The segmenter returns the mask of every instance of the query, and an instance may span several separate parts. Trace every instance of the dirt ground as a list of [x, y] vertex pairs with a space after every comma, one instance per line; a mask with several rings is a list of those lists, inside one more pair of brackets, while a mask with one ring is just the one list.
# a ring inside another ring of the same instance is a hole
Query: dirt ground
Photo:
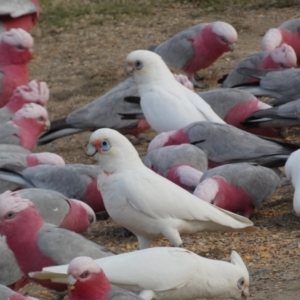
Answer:
[[[189, 5], [177, 3], [155, 10], [155, 14], [147, 16], [125, 16], [117, 20], [111, 20], [100, 24], [101, 16], [95, 15], [84, 16], [69, 22], [63, 29], [44, 23], [39, 24], [32, 32], [35, 39], [35, 57], [30, 66], [30, 77], [46, 81], [50, 87], [51, 95], [48, 110], [52, 120], [66, 116], [70, 112], [97, 98], [110, 88], [126, 78], [124, 66], [126, 56], [131, 50], [144, 49], [149, 45], [161, 42], [182, 30], [198, 23], [222, 20], [232, 24], [238, 32], [239, 37], [238, 46], [234, 52], [226, 54], [210, 67], [198, 73], [205, 76], [204, 82], [211, 89], [218, 87], [217, 79], [228, 72], [246, 55], [260, 50], [260, 41], [266, 30], [277, 26], [286, 20], [300, 16], [299, 7], [263, 10], [231, 10], [223, 14], [210, 9], [202, 10]], [[250, 285], [251, 299], [299, 299], [300, 255], [300, 219], [295, 214], [292, 208], [293, 189], [290, 185], [279, 190], [261, 209], [256, 211], [252, 221], [261, 229], [256, 234], [234, 233], [202, 233], [182, 237], [187, 249], [210, 258], [229, 260], [231, 250], [236, 250], [243, 258], [249, 270], [251, 277]], [[138, 248], [136, 237], [126, 238], [120, 237], [120, 227], [110, 219], [97, 222], [86, 237], [117, 252], [131, 251]], [[83, 133], [60, 139], [42, 147], [37, 147], [35, 151], [51, 151], [59, 154], [69, 163], [94, 163], [83, 153], [90, 133]], [[55, 295], [31, 283], [20, 291], [42, 299], [55, 299]], [[290, 131], [289, 140], [300, 143], [298, 128]], [[148, 143], [146, 142], [137, 148], [141, 156], [145, 155]], [[158, 246], [168, 245], [168, 240], [156, 240]]]

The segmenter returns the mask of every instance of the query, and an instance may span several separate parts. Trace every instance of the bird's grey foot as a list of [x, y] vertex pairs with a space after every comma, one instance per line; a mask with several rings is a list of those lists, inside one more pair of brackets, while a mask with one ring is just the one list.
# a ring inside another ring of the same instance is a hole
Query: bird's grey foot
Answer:
[[121, 237], [126, 238], [130, 237], [134, 235], [132, 232], [127, 229], [123, 227], [122, 226]]
[[195, 88], [205, 89], [209, 87], [208, 86], [207, 84], [200, 84], [194, 79], [196, 78], [191, 78], [190, 80], [193, 84]]
[[205, 76], [199, 76], [197, 72], [194, 73], [194, 78], [196, 81], [200, 81], [204, 80]]

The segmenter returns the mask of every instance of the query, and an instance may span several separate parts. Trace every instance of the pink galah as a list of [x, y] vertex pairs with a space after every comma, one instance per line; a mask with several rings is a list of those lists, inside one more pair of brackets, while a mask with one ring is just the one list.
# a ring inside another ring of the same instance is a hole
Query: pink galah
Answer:
[[[17, 262], [22, 272], [26, 275], [30, 272], [40, 270], [44, 267], [69, 263], [72, 259], [84, 253], [93, 258], [100, 258], [112, 255], [114, 254], [105, 248], [86, 239], [80, 235], [68, 230], [57, 227], [51, 224], [44, 223], [42, 218], [32, 202], [26, 199], [12, 196], [9, 200], [2, 194], [0, 197], [0, 234], [5, 236], [8, 247], [13, 252]], [[65, 284], [53, 283], [49, 281], [45, 281], [35, 280], [39, 283], [48, 288], [63, 291], [67, 288]]]
[[[297, 58], [294, 49], [290, 46], [283, 43], [280, 47], [269, 51], [259, 52], [250, 55], [245, 58], [239, 62], [235, 68], [228, 74], [221, 86], [230, 88], [239, 84], [250, 82], [259, 81], [257, 78], [252, 77], [241, 74], [239, 70], [244, 67], [260, 70], [275, 69], [282, 69], [296, 67], [297, 65]], [[222, 79], [217, 82], [221, 83]]]
[[291, 46], [294, 50], [297, 56], [298, 65], [300, 61], [300, 31], [299, 33], [300, 25], [300, 18], [295, 18], [297, 19], [292, 19], [284, 22], [277, 28], [273, 28], [268, 30], [264, 36], [261, 43], [261, 47], [263, 51], [272, 50], [280, 46], [284, 43]]
[[2, 75], [1, 79], [0, 102], [0, 107], [4, 106], [8, 103], [11, 98], [16, 87], [27, 84], [28, 82], [28, 74], [27, 63], [32, 59], [31, 50], [34, 44], [33, 39], [30, 34], [22, 29], [11, 29], [11, 30], [2, 34], [0, 41], [0, 64]]
[[261, 207], [263, 202], [274, 194], [277, 189], [280, 185], [280, 177], [271, 169], [246, 163], [238, 163], [236, 164], [229, 164], [211, 169], [203, 173], [200, 182], [194, 191], [194, 195], [207, 202], [226, 210], [237, 213], [249, 218], [251, 217], [256, 207]]
[[225, 22], [218, 21], [211, 23], [202, 23], [180, 32], [170, 39], [155, 47], [152, 46], [148, 48], [161, 56], [168, 66], [174, 67], [182, 70], [188, 74], [189, 79], [195, 83], [194, 76], [198, 70], [206, 68], [213, 64], [223, 53], [234, 50], [234, 45], [237, 41], [238, 37], [236, 30], [229, 24]]
[[103, 270], [100, 267], [94, 260], [89, 257], [82, 256], [76, 258], [71, 261], [68, 267], [69, 300], [111, 300], [115, 299], [124, 300], [142, 300], [142, 298], [131, 292], [111, 285]]
[[13, 199], [28, 199], [34, 204], [44, 221], [47, 223], [53, 224], [59, 227], [67, 229], [75, 232], [82, 233], [86, 232], [91, 225], [95, 223], [96, 219], [95, 213], [93, 211], [88, 205], [81, 201], [74, 199], [69, 199], [60, 193], [54, 191], [41, 189], [31, 188], [33, 189], [25, 189], [14, 192], [8, 191], [0, 195], [8, 200]]
[[46, 109], [39, 105], [32, 103], [23, 106], [23, 108], [18, 111], [11, 120], [7, 122], [0, 125], [0, 143], [5, 144], [16, 144], [21, 146], [31, 151], [34, 147], [37, 139], [41, 133], [49, 128], [50, 124], [47, 113]]
[[200, 148], [207, 154], [209, 167], [211, 168], [229, 163], [248, 162], [257, 163], [266, 166], [278, 167], [283, 166], [291, 153], [299, 148], [298, 145], [283, 143], [258, 137], [252, 134], [226, 124], [220, 124], [208, 122], [195, 122], [179, 130], [162, 133], [156, 136], [150, 143], [148, 147], [148, 152], [161, 147], [173, 145], [178, 145], [186, 143], [192, 144]]
[[12, 0], [8, 1], [4, 0], [0, 0], [0, 8], [1, 6], [0, 15], [0, 34], [13, 28], [21, 28], [28, 31], [35, 25], [38, 19], [40, 14], [40, 10], [38, 0]]
[[44, 82], [40, 82], [36, 80], [33, 80], [26, 85], [20, 86], [16, 88], [14, 92], [12, 97], [6, 105], [0, 109], [0, 124], [10, 120], [16, 112], [22, 108], [25, 104], [32, 103], [38, 104], [44, 107], [47, 103], [49, 98], [49, 90], [47, 84]]

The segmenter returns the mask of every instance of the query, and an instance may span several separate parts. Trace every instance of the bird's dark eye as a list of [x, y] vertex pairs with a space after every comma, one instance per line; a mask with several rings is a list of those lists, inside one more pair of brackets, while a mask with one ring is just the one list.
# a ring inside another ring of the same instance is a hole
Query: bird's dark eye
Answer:
[[45, 120], [43, 116], [39, 116], [41, 117], [38, 117], [38, 121], [40, 121], [44, 122]]
[[87, 278], [89, 276], [89, 272], [88, 271], [84, 271], [80, 276], [80, 278]]
[[108, 151], [111, 147], [110, 142], [109, 144], [108, 140], [102, 140], [101, 143], [101, 150], [104, 152]]
[[94, 221], [94, 216], [90, 215], [88, 215], [88, 219], [90, 224], [92, 224], [95, 220]]
[[5, 219], [12, 219], [15, 215], [15, 213], [11, 211], [9, 212], [5, 215]]
[[220, 38], [222, 42], [227, 43], [227, 39], [221, 36]]
[[141, 70], [143, 67], [143, 65], [141, 61], [137, 60], [135, 63], [136, 68], [137, 70]]
[[245, 281], [244, 278], [242, 278], [238, 280], [237, 285], [240, 290], [242, 290], [243, 286]]
[[17, 44], [19, 45], [16, 45], [16, 48], [20, 50], [24, 50], [25, 49], [21, 44]]

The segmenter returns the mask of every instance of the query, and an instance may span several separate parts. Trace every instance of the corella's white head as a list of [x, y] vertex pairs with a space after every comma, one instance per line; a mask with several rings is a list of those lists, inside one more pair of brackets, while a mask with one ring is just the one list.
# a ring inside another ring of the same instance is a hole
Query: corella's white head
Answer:
[[269, 29], [264, 36], [261, 43], [261, 49], [264, 51], [269, 51], [274, 49], [278, 47], [282, 42], [282, 36], [280, 30], [276, 28], [271, 28], [273, 29]]
[[165, 63], [159, 55], [153, 52], [146, 50], [137, 50], [132, 52], [127, 56], [126, 61], [126, 68], [127, 72], [134, 74], [134, 78], [138, 85], [147, 83], [155, 81], [168, 80], [174, 80], [174, 76], [170, 71]]
[[227, 44], [230, 50], [233, 50], [234, 48], [234, 43], [237, 41], [238, 37], [237, 33], [234, 27], [231, 25], [225, 22], [219, 21], [212, 23], [212, 30], [220, 39], [222, 43]]
[[95, 131], [90, 137], [86, 152], [88, 156], [95, 157], [99, 162], [102, 170], [110, 173], [115, 171], [129, 169], [134, 168], [138, 166], [144, 166], [136, 150], [126, 137], [121, 134], [117, 131], [112, 129], [105, 128]]
[[12, 219], [15, 215], [16, 214], [26, 209], [31, 206], [34, 206], [32, 202], [27, 199], [24, 199], [19, 196], [17, 192], [7, 191], [0, 195], [0, 220], [7, 220]]
[[31, 119], [35, 120], [39, 123], [44, 124], [45, 129], [49, 129], [50, 127], [50, 123], [46, 109], [43, 107], [34, 103], [30, 103], [23, 106], [20, 110], [16, 112], [12, 120], [25, 119]]
[[271, 56], [274, 62], [281, 65], [284, 68], [289, 68], [296, 67], [297, 65], [297, 57], [295, 52], [293, 48], [290, 46], [286, 44], [282, 44], [281, 46], [277, 48], [272, 51]]

